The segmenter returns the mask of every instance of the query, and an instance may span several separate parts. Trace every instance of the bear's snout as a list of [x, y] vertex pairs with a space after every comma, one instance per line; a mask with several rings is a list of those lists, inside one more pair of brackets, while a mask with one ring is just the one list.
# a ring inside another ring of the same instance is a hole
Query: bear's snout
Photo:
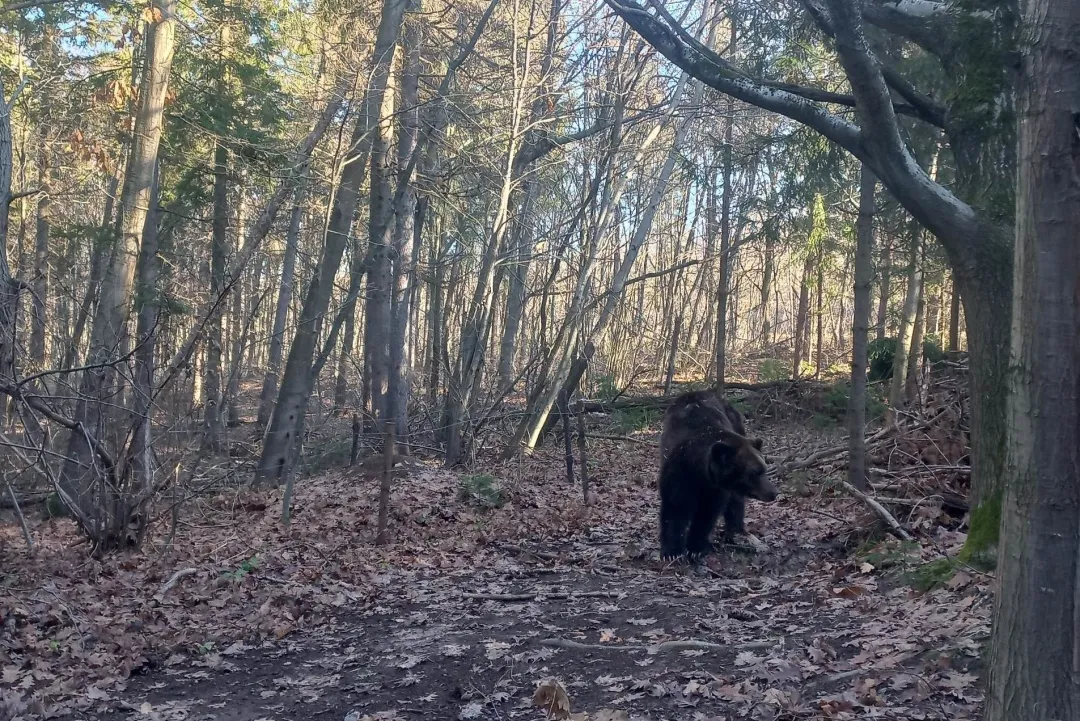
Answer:
[[775, 501], [779, 493], [775, 485], [766, 478], [762, 477], [759, 482], [758, 487], [752, 495], [755, 499], [767, 502]]

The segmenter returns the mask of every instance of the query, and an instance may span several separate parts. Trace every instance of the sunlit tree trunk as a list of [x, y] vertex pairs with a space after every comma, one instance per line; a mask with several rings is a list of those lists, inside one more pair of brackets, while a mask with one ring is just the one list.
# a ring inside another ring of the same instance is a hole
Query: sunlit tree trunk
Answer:
[[[113, 405], [126, 384], [113, 362], [129, 348], [126, 330], [131, 308], [135, 272], [157, 160], [175, 41], [175, 0], [159, 0], [152, 3], [146, 35], [146, 58], [132, 137], [134, 145], [130, 156], [120, 203], [120, 233], [106, 263], [91, 333], [87, 364], [96, 367], [81, 374], [79, 381], [80, 397], [73, 419], [108, 448], [119, 449], [128, 425]], [[110, 498], [120, 487], [117, 472], [87, 440], [84, 434], [70, 433], [68, 456], [74, 460], [66, 464], [64, 475], [65, 490], [81, 514], [96, 525], [90, 531], [98, 545], [103, 547], [122, 542], [132, 512], [131, 499]], [[102, 492], [95, 503], [94, 486]]]

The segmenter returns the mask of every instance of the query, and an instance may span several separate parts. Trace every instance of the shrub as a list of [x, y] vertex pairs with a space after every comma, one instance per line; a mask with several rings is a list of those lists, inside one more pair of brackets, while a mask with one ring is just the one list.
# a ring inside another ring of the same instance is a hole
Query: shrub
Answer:
[[487, 474], [474, 474], [463, 476], [460, 480], [458, 490], [458, 498], [462, 501], [484, 510], [501, 507], [506, 502], [506, 495], [499, 485], [495, 478]]
[[784, 380], [789, 378], [788, 364], [778, 359], [769, 358], [760, 362], [758, 373], [760, 382], [766, 382]]

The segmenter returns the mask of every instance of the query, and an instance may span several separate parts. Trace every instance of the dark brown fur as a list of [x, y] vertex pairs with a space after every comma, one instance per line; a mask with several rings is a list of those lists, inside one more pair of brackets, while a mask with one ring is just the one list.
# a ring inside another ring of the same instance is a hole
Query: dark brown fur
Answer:
[[747, 438], [742, 417], [735, 408], [712, 391], [696, 391], [681, 395], [671, 404], [665, 415], [661, 441], [660, 498], [661, 554], [667, 558], [688, 554], [696, 557], [711, 549], [709, 538], [718, 518], [723, 515], [725, 519], [725, 540], [730, 542], [736, 533], [742, 533], [746, 497], [767, 501], [775, 500], [778, 491], [767, 478], [761, 440]]

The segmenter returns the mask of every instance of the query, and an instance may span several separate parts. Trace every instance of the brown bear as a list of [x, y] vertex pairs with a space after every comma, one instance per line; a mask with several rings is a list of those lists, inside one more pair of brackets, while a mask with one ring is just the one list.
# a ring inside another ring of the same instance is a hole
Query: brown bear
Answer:
[[745, 499], [749, 497], [768, 502], [775, 500], [779, 492], [767, 477], [761, 439], [747, 439], [742, 417], [736, 409], [712, 391], [693, 391], [679, 396], [666, 411], [661, 436], [661, 464], [659, 477], [661, 556], [668, 559], [686, 555], [695, 558], [708, 553], [712, 548], [709, 538], [718, 518], [723, 514], [725, 521], [725, 541], [730, 542], [736, 533], [745, 533], [744, 522]]

